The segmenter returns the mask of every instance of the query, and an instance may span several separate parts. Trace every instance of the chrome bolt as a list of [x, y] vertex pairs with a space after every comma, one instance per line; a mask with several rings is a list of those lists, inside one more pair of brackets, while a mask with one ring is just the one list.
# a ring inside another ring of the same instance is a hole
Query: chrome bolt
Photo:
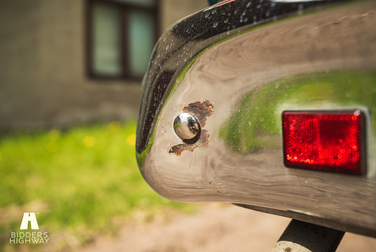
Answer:
[[199, 136], [200, 134], [200, 126], [196, 118], [192, 115], [188, 113], [182, 113], [175, 118], [173, 125], [175, 133], [176, 133], [181, 140], [186, 141], [192, 140]]

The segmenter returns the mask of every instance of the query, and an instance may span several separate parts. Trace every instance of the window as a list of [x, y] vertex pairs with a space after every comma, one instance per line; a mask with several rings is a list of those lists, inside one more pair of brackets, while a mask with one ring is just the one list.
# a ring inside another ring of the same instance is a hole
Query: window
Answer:
[[157, 33], [157, 5], [156, 0], [88, 0], [87, 11], [87, 29], [88, 33], [87, 44], [87, 66], [89, 76], [93, 78], [135, 79], [141, 79], [146, 70], [153, 47], [156, 41]]

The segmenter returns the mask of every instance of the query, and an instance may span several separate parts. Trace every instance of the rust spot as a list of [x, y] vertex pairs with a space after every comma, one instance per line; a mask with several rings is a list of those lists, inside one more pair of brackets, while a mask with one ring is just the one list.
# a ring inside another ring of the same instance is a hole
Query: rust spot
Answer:
[[291, 252], [292, 251], [290, 247], [288, 247], [283, 250], [286, 252]]
[[196, 143], [192, 144], [189, 144], [185, 143], [173, 146], [169, 151], [169, 153], [173, 153], [177, 155], [178, 156], [180, 156], [183, 151], [187, 150], [193, 152], [195, 148], [205, 146], [209, 143], [208, 139], [210, 135], [208, 133], [206, 129], [202, 129], [201, 131], [201, 135], [199, 139]]
[[207, 118], [208, 117], [213, 113], [213, 105], [207, 100], [203, 101], [205, 102], [198, 102], [192, 103], [185, 107], [184, 106], [183, 112], [188, 113], [194, 115], [200, 124], [201, 128], [201, 132], [200, 137], [194, 144], [185, 143], [173, 146], [169, 151], [169, 153], [172, 153], [178, 155], [176, 156], [180, 156], [183, 151], [187, 150], [193, 152], [195, 148], [205, 146], [209, 143], [208, 139], [210, 135], [209, 135], [207, 130], [202, 128], [205, 126]]
[[202, 128], [204, 127], [206, 123], [207, 117], [211, 115], [213, 111], [212, 112], [213, 105], [207, 100], [203, 101], [205, 102], [198, 102], [192, 103], [187, 106], [183, 109], [183, 112], [188, 113], [189, 113], [195, 116], [196, 118], [200, 123]]
[[177, 155], [178, 156], [180, 156], [183, 151], [186, 150], [193, 152], [193, 151], [197, 146], [198, 148], [198, 146], [186, 144], [178, 144], [180, 145], [176, 145], [172, 147], [169, 151], [169, 153], [173, 153]]

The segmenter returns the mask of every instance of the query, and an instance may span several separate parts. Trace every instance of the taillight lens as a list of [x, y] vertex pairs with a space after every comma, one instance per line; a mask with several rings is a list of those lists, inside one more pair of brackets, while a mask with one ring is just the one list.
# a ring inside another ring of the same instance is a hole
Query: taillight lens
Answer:
[[282, 113], [283, 127], [284, 153], [284, 162], [287, 167], [329, 171], [362, 175], [365, 170], [364, 115], [359, 109], [354, 111], [286, 111]]

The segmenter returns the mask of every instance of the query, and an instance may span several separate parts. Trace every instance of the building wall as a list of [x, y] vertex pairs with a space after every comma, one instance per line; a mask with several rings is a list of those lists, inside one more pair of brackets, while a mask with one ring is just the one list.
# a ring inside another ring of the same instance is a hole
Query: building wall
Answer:
[[208, 7], [208, 1], [206, 0], [162, 0], [162, 8], [161, 12], [162, 20], [162, 25], [163, 29], [167, 29], [170, 25], [174, 23], [180, 19], [191, 14]]
[[[122, 120], [137, 116], [141, 96], [140, 83], [115, 80], [93, 80], [86, 77], [85, 60], [85, 0], [1, 0], [0, 5], [0, 130], [39, 129], [37, 128], [64, 127], [84, 123], [99, 121]], [[161, 0], [161, 25], [163, 29], [167, 28], [172, 22], [207, 6], [207, 1], [201, 0], [188, 1], [180, 0]]]

